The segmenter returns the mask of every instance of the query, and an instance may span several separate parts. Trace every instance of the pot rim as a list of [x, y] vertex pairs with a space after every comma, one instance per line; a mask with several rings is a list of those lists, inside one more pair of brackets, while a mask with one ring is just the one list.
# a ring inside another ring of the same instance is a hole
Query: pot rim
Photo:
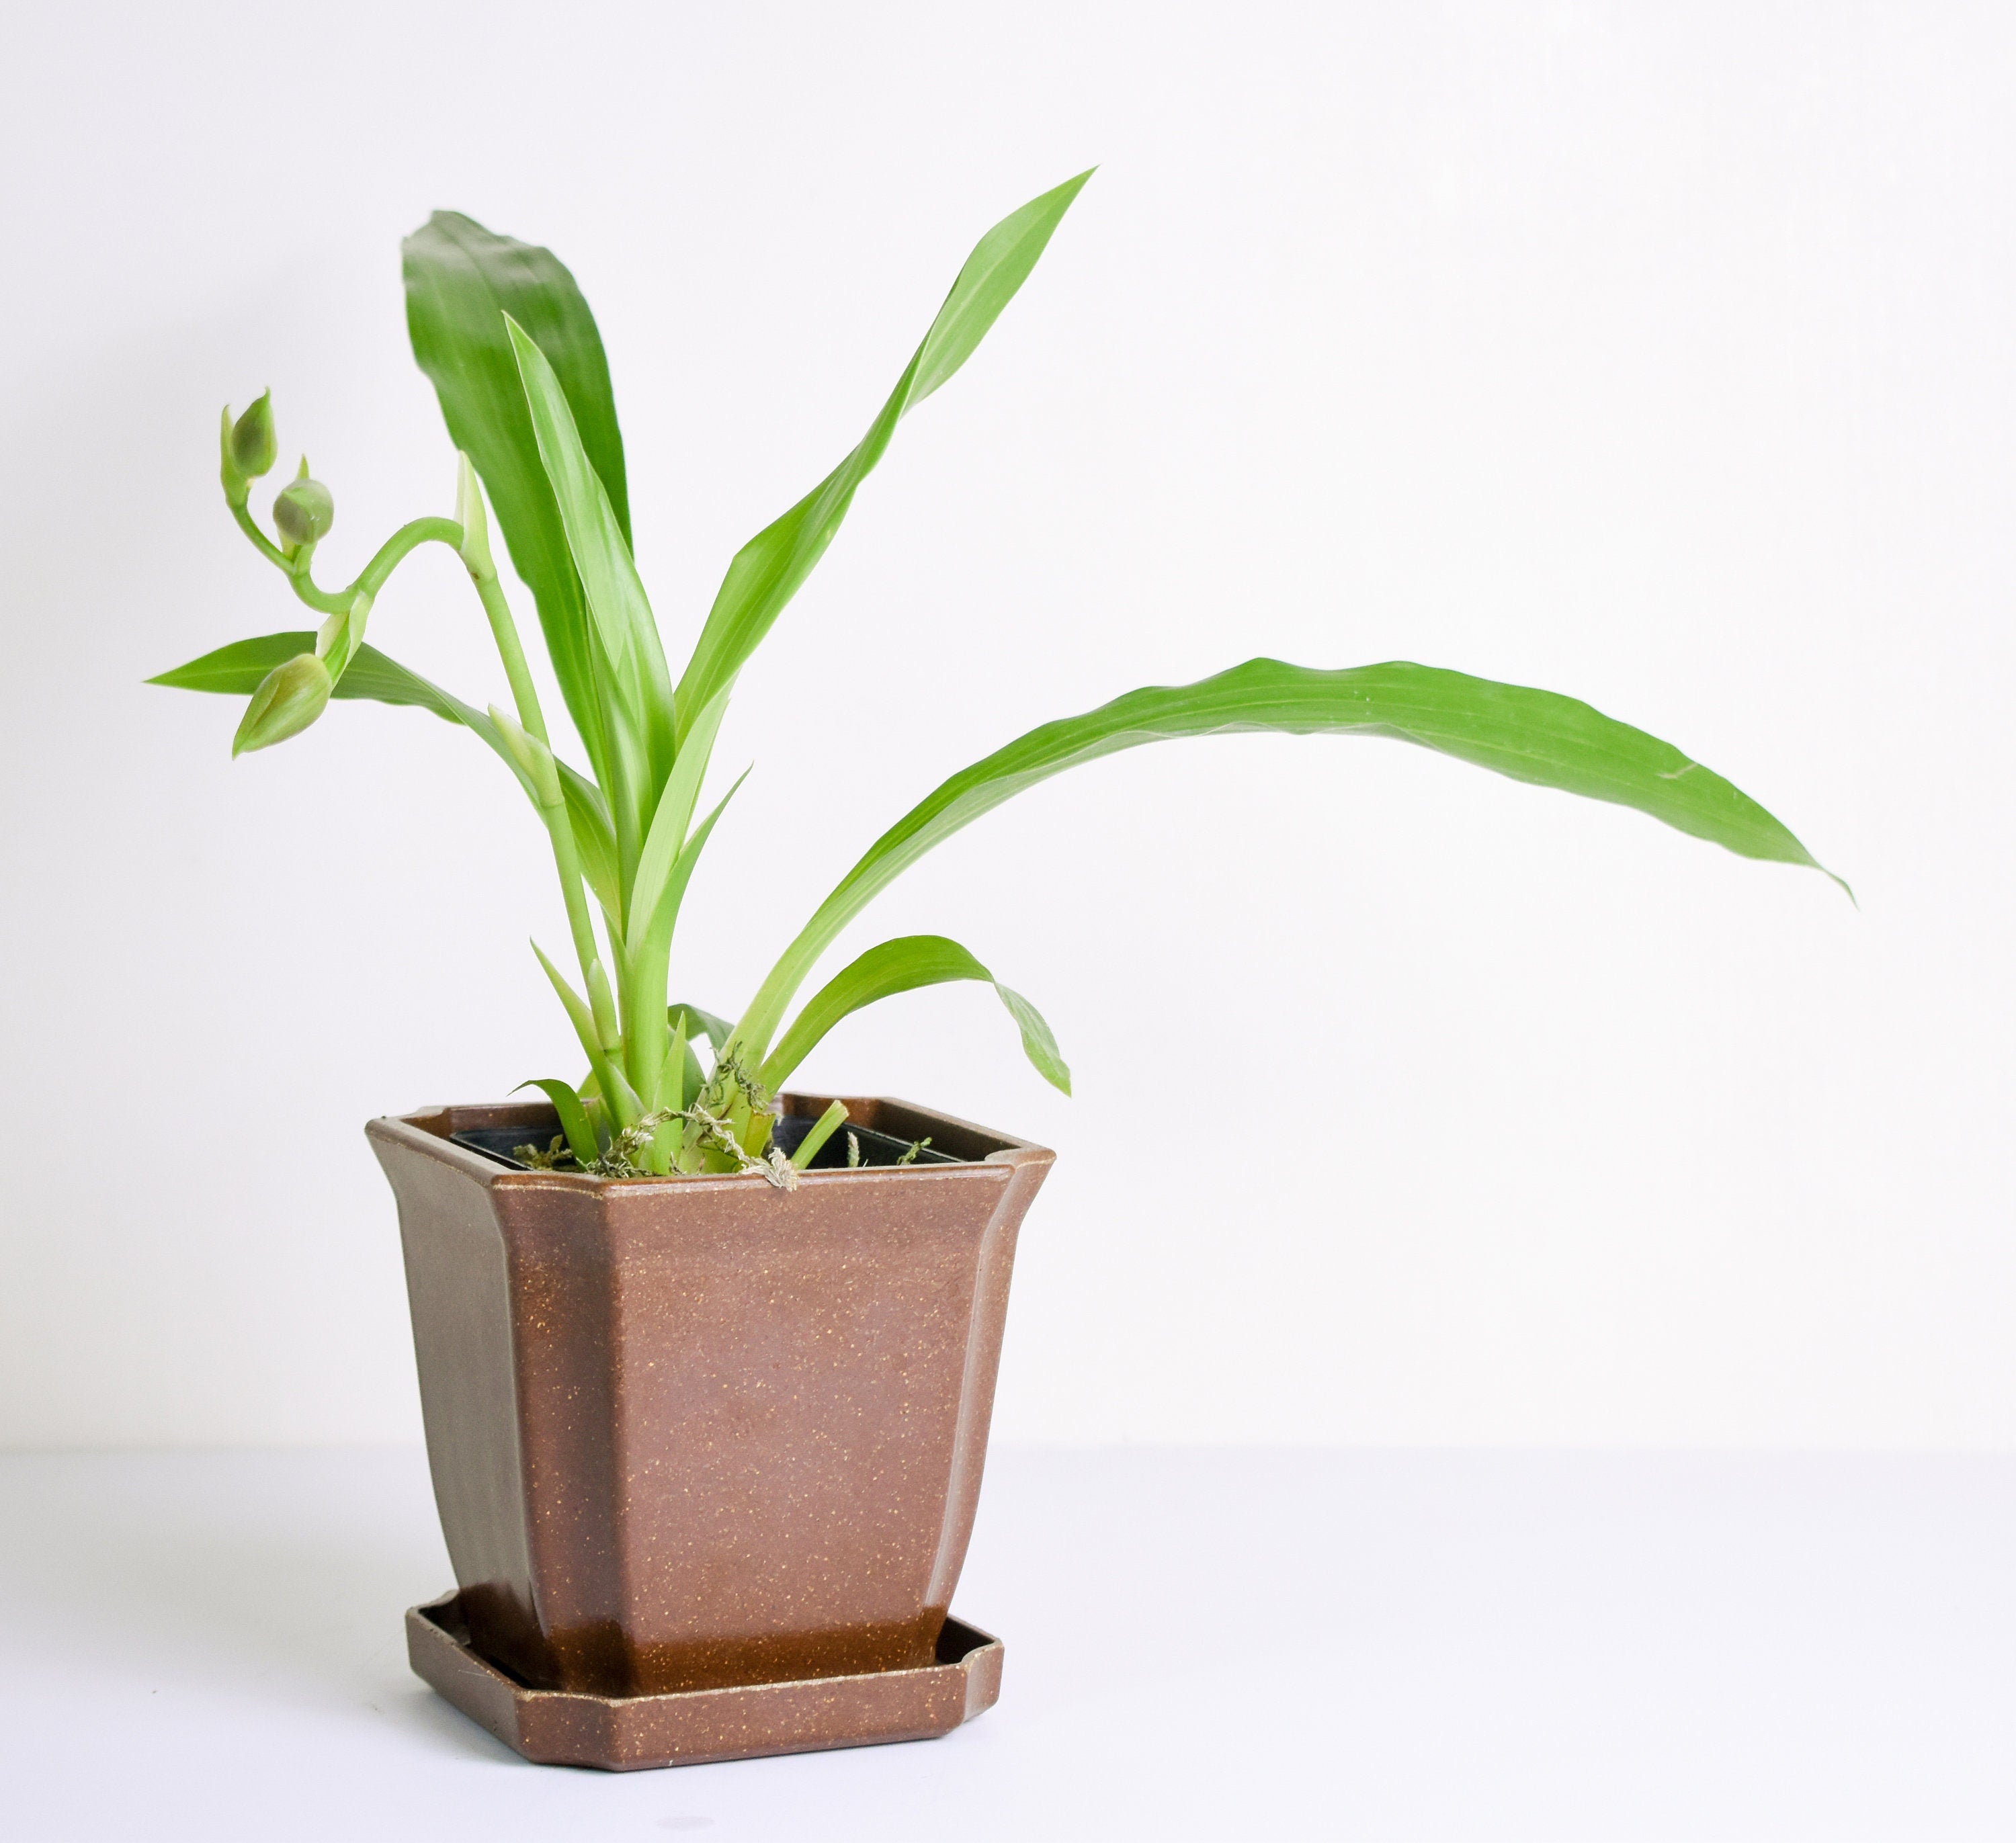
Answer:
[[[557, 1128], [557, 1115], [547, 1101], [510, 1101], [441, 1104], [373, 1118], [365, 1124], [367, 1137], [401, 1143], [491, 1186], [516, 1189], [557, 1187], [588, 1193], [620, 1190], [623, 1194], [679, 1191], [765, 1182], [761, 1173], [750, 1172], [612, 1178], [579, 1172], [516, 1170], [452, 1141], [449, 1134], [469, 1126], [493, 1125]], [[1006, 1175], [1021, 1164], [1053, 1162], [1051, 1149], [895, 1096], [838, 1096], [787, 1092], [778, 1097], [787, 1114], [818, 1116], [835, 1098], [844, 1101], [853, 1121], [880, 1131], [891, 1114], [904, 1116], [902, 1124], [920, 1124], [949, 1150], [960, 1146], [952, 1163], [802, 1171], [798, 1175], [799, 1188], [875, 1179], [885, 1182], [948, 1181], [977, 1165], [1001, 1168]]]

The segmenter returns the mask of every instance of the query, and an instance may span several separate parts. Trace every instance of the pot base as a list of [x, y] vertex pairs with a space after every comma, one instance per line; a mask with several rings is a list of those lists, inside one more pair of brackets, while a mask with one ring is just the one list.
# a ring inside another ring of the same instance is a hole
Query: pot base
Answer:
[[530, 1762], [626, 1771], [941, 1737], [992, 1706], [999, 1695], [1003, 1648], [1000, 1641], [955, 1618], [947, 1618], [934, 1665], [918, 1668], [627, 1698], [531, 1689], [479, 1656], [470, 1646], [455, 1592], [405, 1614], [410, 1666], [449, 1702]]

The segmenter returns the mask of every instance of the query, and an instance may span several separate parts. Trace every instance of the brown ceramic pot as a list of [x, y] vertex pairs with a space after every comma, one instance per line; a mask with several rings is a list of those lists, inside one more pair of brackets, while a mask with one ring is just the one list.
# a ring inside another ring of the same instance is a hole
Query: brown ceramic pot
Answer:
[[[372, 1122], [366, 1130], [398, 1198], [432, 1478], [472, 1648], [532, 1687], [626, 1697], [919, 1668], [932, 1663], [969, 1540], [981, 1478], [1017, 1230], [1053, 1157], [1050, 1151], [894, 1100], [847, 1098], [851, 1121], [952, 1154], [961, 1164], [806, 1172], [790, 1193], [751, 1176], [618, 1180], [510, 1169], [449, 1140], [455, 1131], [502, 1125], [551, 1134], [551, 1110], [532, 1105], [441, 1108]], [[827, 1097], [786, 1096], [787, 1112], [817, 1115]]]

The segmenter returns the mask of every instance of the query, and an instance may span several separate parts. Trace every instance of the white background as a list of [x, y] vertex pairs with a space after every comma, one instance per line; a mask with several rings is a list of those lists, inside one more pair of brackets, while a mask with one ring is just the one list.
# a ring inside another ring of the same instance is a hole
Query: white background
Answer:
[[[1049, 784], [973, 827], [875, 905], [840, 950], [919, 929], [952, 934], [1046, 1010], [1078, 1076], [1068, 1103], [1036, 1078], [981, 988], [909, 995], [835, 1033], [801, 1085], [904, 1094], [1054, 1145], [1060, 1162], [1026, 1229], [996, 1424], [1008, 1440], [2005, 1447], [2016, 1438], [2010, 873], [2016, 18], [1997, 6], [457, 6], [15, 8], [0, 31], [3, 861], [0, 989], [5, 1130], [0, 1443], [31, 1446], [405, 1441], [419, 1430], [391, 1202], [358, 1129], [367, 1117], [575, 1071], [567, 1032], [524, 942], [564, 931], [534, 821], [481, 745], [420, 714], [346, 704], [288, 747], [230, 763], [235, 704], [141, 686], [146, 674], [302, 616], [229, 525], [214, 484], [217, 408], [272, 386], [286, 460], [305, 447], [339, 506], [324, 574], [342, 578], [398, 521], [451, 507], [452, 452], [405, 341], [398, 239], [441, 205], [560, 253], [599, 314], [625, 424], [639, 557], [676, 662], [735, 547], [818, 479], [864, 430], [974, 238], [1027, 196], [1100, 162], [1035, 275], [966, 371], [906, 423], [825, 562], [743, 679], [718, 760], [757, 766], [693, 887], [676, 962], [682, 994], [731, 1010], [857, 851], [945, 773], [1041, 720], [1265, 653], [1316, 665], [1406, 657], [1571, 692], [1673, 740], [1762, 800], [1859, 894], [1392, 744], [1245, 737], [1142, 750]], [[445, 554], [410, 564], [377, 606], [373, 642], [479, 703], [503, 693], [473, 599]]]

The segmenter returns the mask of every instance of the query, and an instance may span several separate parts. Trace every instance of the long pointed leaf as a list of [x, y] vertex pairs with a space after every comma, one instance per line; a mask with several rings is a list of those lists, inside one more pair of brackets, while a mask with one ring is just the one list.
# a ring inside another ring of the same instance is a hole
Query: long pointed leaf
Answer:
[[632, 1089], [603, 1049], [592, 1010], [534, 940], [532, 948], [574, 1028], [595, 1077], [597, 1093], [609, 1104], [620, 1126], [633, 1125], [644, 1110]]
[[669, 1013], [672, 1024], [672, 1034], [664, 1080], [671, 1084], [671, 1091], [664, 1096], [664, 1104], [674, 1112], [682, 1111], [690, 1104], [690, 1096], [697, 1092], [697, 1088], [686, 1080], [689, 1063], [694, 1061], [690, 1054], [685, 1015], [674, 1010]]
[[733, 1034], [733, 1026], [725, 1020], [690, 1004], [675, 1002], [668, 1007], [668, 1014], [675, 1020], [682, 1013], [689, 1037], [704, 1035], [717, 1053], [725, 1046]]
[[[487, 714], [457, 698], [368, 644], [362, 646], [332, 694], [337, 700], [360, 700], [420, 708], [470, 729], [489, 745], [536, 803], [535, 791]], [[303, 631], [258, 636], [225, 646], [147, 681], [150, 683], [221, 694], [250, 696], [274, 666], [314, 647], [315, 633]], [[567, 764], [558, 762], [584, 875], [597, 899], [612, 915], [618, 913], [615, 846], [607, 807], [596, 787]]]
[[686, 734], [671, 776], [664, 786], [642, 851], [628, 905], [628, 942], [633, 951], [640, 947], [652, 926], [680, 851], [683, 849], [711, 753], [733, 687], [724, 686], [701, 711]]
[[866, 435], [848, 457], [812, 491], [743, 547], [733, 560], [676, 693], [677, 718], [682, 734], [696, 711], [734, 678], [831, 542], [862, 481], [879, 462], [901, 418], [950, 378], [965, 362], [1030, 273], [1067, 208], [1091, 175], [1089, 171], [1033, 200], [991, 229], [970, 254], [929, 331]]
[[960, 945], [943, 936], [921, 935], [891, 939], [866, 951], [837, 974], [808, 1002], [787, 1035], [763, 1065], [758, 1080], [774, 1093], [813, 1048], [836, 1024], [855, 1011], [887, 996], [934, 984], [972, 979], [992, 984], [1017, 1024], [1025, 1053], [1040, 1074], [1067, 1095], [1071, 1092], [1069, 1072], [1046, 1022], [1030, 1002], [995, 981], [989, 970]]
[[656, 623], [610, 495], [595, 470], [556, 370], [531, 337], [507, 314], [505, 320], [517, 363], [540, 457], [558, 506], [570, 551], [603, 651], [638, 728], [645, 736], [652, 769], [653, 796], [671, 771], [675, 751], [672, 689]]
[[1784, 825], [1733, 786], [1665, 743], [1609, 718], [1574, 698], [1402, 661], [1327, 671], [1261, 658], [1185, 687], [1144, 687], [1085, 714], [1042, 725], [946, 780], [877, 841], [841, 881], [777, 963], [737, 1028], [736, 1043], [752, 1056], [761, 1056], [791, 996], [821, 952], [873, 897], [935, 844], [1017, 793], [1070, 767], [1126, 748], [1172, 738], [1255, 730], [1380, 736], [1413, 743], [1519, 779], [1636, 808], [1675, 828], [1748, 857], [1823, 869]]
[[556, 758], [582, 875], [608, 918], [612, 934], [620, 929], [622, 913], [617, 850], [607, 808], [598, 788], [570, 766]]
[[532, 590], [556, 677], [599, 779], [608, 768], [587, 652], [585, 606], [557, 507], [539, 455], [504, 315], [508, 311], [538, 346], [556, 373], [592, 468], [607, 490], [618, 528], [629, 538], [625, 465], [605, 355], [594, 320], [571, 274], [549, 250], [495, 234], [459, 213], [437, 212], [402, 246], [409, 333], [416, 362], [435, 387], [454, 445], [469, 454], [484, 482], [517, 573]]
[[663, 1077], [667, 1033], [664, 1020], [670, 1016], [666, 998], [666, 981], [673, 932], [685, 891], [715, 823], [750, 772], [746, 769], [686, 842], [672, 867], [653, 914], [639, 941], [625, 946], [628, 965], [626, 999], [630, 1016], [628, 1053], [639, 1092], [653, 1106]]

